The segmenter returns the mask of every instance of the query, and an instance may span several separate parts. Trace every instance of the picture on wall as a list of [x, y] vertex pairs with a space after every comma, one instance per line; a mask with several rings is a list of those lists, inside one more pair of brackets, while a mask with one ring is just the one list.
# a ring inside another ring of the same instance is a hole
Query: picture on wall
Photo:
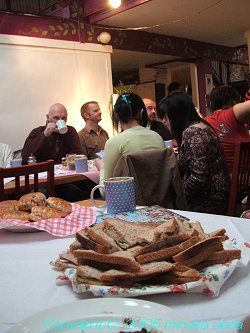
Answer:
[[213, 88], [213, 81], [212, 74], [205, 74], [205, 83], [206, 91], [206, 95], [210, 95], [211, 92]]

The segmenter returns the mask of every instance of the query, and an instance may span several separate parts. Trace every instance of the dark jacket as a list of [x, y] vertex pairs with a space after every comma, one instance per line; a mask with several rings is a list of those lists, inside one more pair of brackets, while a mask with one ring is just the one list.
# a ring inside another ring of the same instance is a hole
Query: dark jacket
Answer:
[[150, 130], [152, 130], [156, 132], [162, 137], [163, 141], [169, 140], [172, 139], [172, 136], [168, 128], [166, 128], [162, 122], [156, 121], [152, 121], [151, 123]]
[[24, 163], [27, 163], [28, 157], [32, 154], [36, 157], [36, 161], [39, 162], [47, 161], [49, 159], [53, 159], [56, 165], [57, 164], [61, 163], [61, 159], [67, 155], [65, 154], [82, 154], [82, 150], [78, 135], [74, 127], [68, 125], [68, 132], [62, 135], [54, 131], [50, 136], [46, 137], [44, 133], [46, 126], [40, 126], [40, 127], [33, 129], [25, 141], [24, 145], [22, 149], [22, 158]]

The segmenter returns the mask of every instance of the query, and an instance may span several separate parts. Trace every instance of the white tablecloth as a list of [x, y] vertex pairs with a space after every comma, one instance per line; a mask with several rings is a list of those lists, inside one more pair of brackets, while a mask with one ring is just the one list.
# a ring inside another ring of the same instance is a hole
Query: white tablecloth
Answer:
[[[48, 308], [82, 299], [93, 298], [92, 294], [87, 293], [79, 295], [73, 292], [70, 284], [61, 286], [56, 286], [56, 279], [59, 274], [48, 263], [55, 259], [61, 251], [65, 250], [72, 241], [74, 237], [58, 238], [44, 232], [26, 233], [12, 233], [1, 229], [0, 234], [0, 263], [1, 267], [0, 278], [0, 333], [4, 332], [11, 326], [34, 313]], [[209, 321], [208, 333], [221, 331], [228, 333], [237, 332], [232, 327], [228, 329], [216, 329], [212, 326], [222, 321], [228, 325], [236, 320], [240, 321], [250, 313], [249, 291], [250, 287], [250, 266], [237, 268], [222, 288], [218, 298], [210, 298], [201, 294], [164, 294], [140, 297], [142, 299], [152, 301], [169, 306], [175, 311], [186, 318], [193, 321]], [[250, 220], [244, 219], [180, 211], [175, 211], [190, 218], [201, 222], [207, 232], [223, 227], [227, 229], [229, 236], [241, 240], [245, 239], [250, 243]]]

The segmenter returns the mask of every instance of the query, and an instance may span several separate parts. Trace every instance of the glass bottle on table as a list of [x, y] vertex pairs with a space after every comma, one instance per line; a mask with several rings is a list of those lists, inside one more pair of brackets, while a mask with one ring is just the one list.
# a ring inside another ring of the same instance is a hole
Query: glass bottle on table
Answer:
[[68, 170], [72, 171], [75, 170], [75, 162], [76, 154], [67, 154], [66, 157]]
[[33, 154], [30, 154], [29, 158], [28, 156], [28, 160], [27, 163], [30, 164], [35, 164], [36, 163], [36, 159], [34, 155]]

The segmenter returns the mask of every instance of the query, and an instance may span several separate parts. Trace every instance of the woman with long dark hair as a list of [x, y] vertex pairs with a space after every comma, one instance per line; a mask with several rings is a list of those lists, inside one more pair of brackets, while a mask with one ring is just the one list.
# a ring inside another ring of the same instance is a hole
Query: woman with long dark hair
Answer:
[[179, 92], [174, 92], [160, 102], [159, 108], [168, 117], [171, 127], [173, 136], [177, 141], [179, 148], [179, 152], [177, 158], [178, 165], [182, 176], [184, 188], [188, 204], [190, 210], [207, 213], [220, 214], [224, 214], [227, 210], [230, 187], [230, 179], [224, 157], [224, 153], [220, 141], [212, 127], [203, 119], [199, 116], [191, 99], [187, 94]]
[[111, 138], [106, 142], [104, 152], [104, 160], [96, 160], [97, 167], [100, 171], [100, 182], [108, 178], [113, 177], [113, 172], [116, 165], [121, 156], [127, 153], [153, 149], [164, 149], [164, 143], [159, 134], [146, 128], [148, 120], [147, 112], [143, 101], [139, 95], [132, 93], [123, 93], [116, 101], [112, 115], [112, 120], [114, 128], [119, 134]]

